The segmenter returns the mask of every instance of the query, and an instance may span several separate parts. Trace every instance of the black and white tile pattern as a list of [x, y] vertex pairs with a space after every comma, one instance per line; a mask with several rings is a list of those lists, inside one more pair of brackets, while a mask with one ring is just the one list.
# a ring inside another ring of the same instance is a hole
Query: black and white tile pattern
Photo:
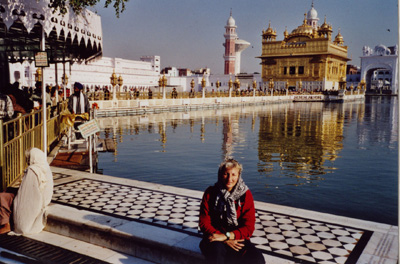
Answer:
[[[83, 179], [54, 186], [53, 202], [123, 218], [150, 224], [194, 235], [200, 236], [198, 229], [198, 219], [200, 199], [174, 194], [96, 180], [88, 179]], [[353, 228], [270, 212], [263, 210], [257, 210], [256, 229], [251, 240], [265, 253], [288, 259], [298, 263], [311, 263], [332, 264], [343, 263], [347, 264], [356, 262], [373, 232]]]

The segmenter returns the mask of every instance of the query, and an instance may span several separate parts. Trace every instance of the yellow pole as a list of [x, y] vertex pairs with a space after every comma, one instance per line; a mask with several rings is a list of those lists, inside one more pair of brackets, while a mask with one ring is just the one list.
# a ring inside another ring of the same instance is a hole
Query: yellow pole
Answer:
[[24, 168], [24, 159], [25, 161], [24, 152], [24, 137], [22, 137], [23, 131], [23, 127], [24, 121], [23, 123], [22, 113], [20, 113], [18, 114], [19, 122], [18, 138], [19, 144], [19, 164], [20, 168], [18, 171], [18, 172], [22, 172]]
[[1, 191], [4, 191], [5, 189], [5, 179], [4, 162], [5, 159], [4, 154], [4, 137], [3, 130], [4, 132], [3, 125], [3, 120], [0, 119], [0, 167], [1, 185]]

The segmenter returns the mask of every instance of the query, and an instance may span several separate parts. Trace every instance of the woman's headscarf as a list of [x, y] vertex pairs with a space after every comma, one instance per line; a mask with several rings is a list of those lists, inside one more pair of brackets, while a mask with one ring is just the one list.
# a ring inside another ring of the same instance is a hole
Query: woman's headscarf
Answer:
[[46, 205], [50, 203], [52, 197], [53, 189], [53, 179], [51, 170], [47, 161], [47, 157], [45, 156], [44, 152], [37, 148], [32, 148], [29, 152], [29, 168], [34, 171], [38, 178], [40, 188], [43, 192], [44, 197], [44, 201]]

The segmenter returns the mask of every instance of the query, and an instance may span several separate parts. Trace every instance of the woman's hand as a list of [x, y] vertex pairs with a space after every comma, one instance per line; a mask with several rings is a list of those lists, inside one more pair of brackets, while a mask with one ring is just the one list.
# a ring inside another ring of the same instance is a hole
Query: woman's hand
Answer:
[[226, 240], [227, 238], [225, 234], [219, 234], [215, 233], [211, 235], [208, 238], [210, 242], [218, 241], [222, 241], [222, 242]]
[[225, 243], [230, 247], [236, 251], [238, 251], [244, 247], [244, 243], [241, 242], [244, 242], [244, 239], [240, 239], [238, 240], [226, 240]]

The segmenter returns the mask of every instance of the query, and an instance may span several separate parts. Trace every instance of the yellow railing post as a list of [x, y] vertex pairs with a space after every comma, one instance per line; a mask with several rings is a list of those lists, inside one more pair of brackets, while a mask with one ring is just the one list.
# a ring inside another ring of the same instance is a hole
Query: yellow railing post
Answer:
[[4, 148], [4, 135], [3, 133], [4, 129], [3, 124], [3, 120], [0, 119], [0, 167], [1, 185], [1, 191], [4, 191], [6, 186], [5, 171], [4, 165], [5, 161]]
[[18, 133], [19, 151], [19, 170], [17, 171], [22, 171], [24, 167], [24, 159], [25, 161], [24, 154], [24, 137], [22, 136], [23, 134], [23, 120], [22, 115], [20, 112], [17, 117], [19, 120], [18, 119], [19, 125]]

